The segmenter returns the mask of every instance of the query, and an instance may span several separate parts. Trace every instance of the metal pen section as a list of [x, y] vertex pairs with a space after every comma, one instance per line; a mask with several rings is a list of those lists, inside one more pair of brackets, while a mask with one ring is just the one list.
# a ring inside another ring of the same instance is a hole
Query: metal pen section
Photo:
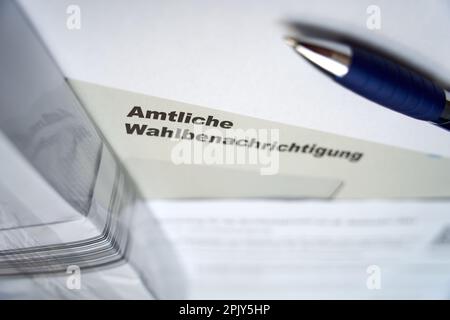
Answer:
[[181, 297], [183, 293], [183, 278], [172, 247], [129, 176], [86, 113], [55, 63], [18, 5], [12, 1], [0, 1], [0, 174], [2, 178], [0, 182], [0, 289], [2, 278], [13, 276], [33, 276], [37, 274], [61, 274], [72, 264], [93, 272], [101, 268], [109, 268], [128, 262], [138, 274], [147, 289], [156, 297]]

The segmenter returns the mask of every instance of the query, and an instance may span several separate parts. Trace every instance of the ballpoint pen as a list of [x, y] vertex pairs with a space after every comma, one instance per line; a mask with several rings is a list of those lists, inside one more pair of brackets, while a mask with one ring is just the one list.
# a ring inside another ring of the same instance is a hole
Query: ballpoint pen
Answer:
[[300, 40], [290, 37], [285, 37], [286, 43], [293, 48], [299, 54], [316, 67], [330, 76], [338, 83], [356, 93], [387, 108], [417, 119], [428, 121], [450, 131], [450, 93], [428, 79], [390, 60], [363, 49], [338, 43], [320, 40]]

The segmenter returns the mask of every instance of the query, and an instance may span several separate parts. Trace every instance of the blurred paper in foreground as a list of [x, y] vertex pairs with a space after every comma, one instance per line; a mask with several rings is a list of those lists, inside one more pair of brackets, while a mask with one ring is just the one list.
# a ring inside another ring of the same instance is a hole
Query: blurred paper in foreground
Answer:
[[[0, 173], [2, 177], [0, 184], [0, 298], [74, 298], [165, 297], [183, 297], [182, 272], [178, 269], [177, 260], [166, 238], [126, 172], [87, 116], [59, 70], [20, 10], [13, 1], [2, 1], [0, 5], [0, 67], [2, 74], [0, 85]], [[74, 266], [82, 271], [85, 284], [80, 291], [71, 290], [66, 286], [67, 270]]]

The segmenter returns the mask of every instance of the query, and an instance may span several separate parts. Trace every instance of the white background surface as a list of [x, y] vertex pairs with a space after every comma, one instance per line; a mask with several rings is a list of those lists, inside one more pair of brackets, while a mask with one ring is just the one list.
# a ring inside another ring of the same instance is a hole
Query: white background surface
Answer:
[[[41, 0], [20, 0], [66, 76], [100, 84], [281, 122], [432, 153], [450, 156], [450, 133], [429, 124], [414, 120], [380, 107], [342, 88], [312, 68], [283, 43], [282, 37], [290, 33], [281, 22], [286, 20], [312, 23], [363, 39], [388, 51], [421, 68], [450, 86], [450, 42], [446, 40], [450, 29], [450, 4], [447, 0], [423, 1], [348, 0], [342, 1], [321, 0], [269, 1], [205, 1], [197, 0], [181, 1]], [[81, 10], [81, 30], [66, 29], [67, 8], [68, 4], [77, 4]], [[381, 30], [371, 31], [366, 26], [367, 6], [377, 4], [381, 10]]]

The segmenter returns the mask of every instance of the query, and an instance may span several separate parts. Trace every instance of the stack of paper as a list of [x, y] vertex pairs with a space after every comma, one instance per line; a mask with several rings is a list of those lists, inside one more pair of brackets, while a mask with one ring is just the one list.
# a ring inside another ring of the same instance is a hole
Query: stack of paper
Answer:
[[[172, 249], [129, 176], [88, 118], [58, 69], [14, 2], [5, 1], [0, 4], [1, 69], [10, 77], [2, 80], [0, 90], [1, 103], [0, 136], [0, 259], [0, 298], [58, 298], [171, 297], [183, 295], [182, 283], [178, 283], [182, 276]], [[67, 282], [71, 275], [80, 277], [84, 290], [76, 291], [79, 284]]]

